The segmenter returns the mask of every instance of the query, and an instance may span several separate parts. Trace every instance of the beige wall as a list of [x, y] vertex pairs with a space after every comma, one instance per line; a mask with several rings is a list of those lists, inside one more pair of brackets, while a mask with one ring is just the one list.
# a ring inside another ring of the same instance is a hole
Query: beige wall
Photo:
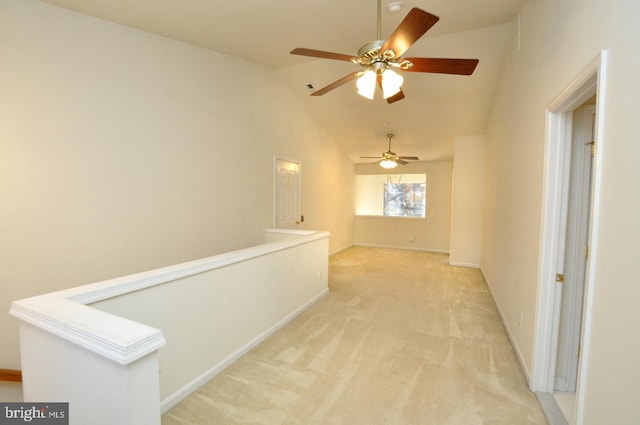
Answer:
[[[482, 253], [482, 268], [525, 365], [530, 369], [533, 352], [539, 252], [545, 131], [545, 108], [603, 48], [609, 51], [608, 72], [604, 81], [606, 88], [603, 136], [600, 145], [602, 161], [600, 214], [595, 223], [598, 238], [593, 249], [594, 275], [593, 308], [590, 325], [591, 343], [583, 349], [586, 354], [586, 379], [581, 383], [586, 395], [584, 425], [615, 424], [637, 424], [640, 417], [640, 407], [637, 403], [640, 349], [638, 305], [640, 298], [640, 269], [637, 265], [640, 248], [640, 226], [638, 222], [640, 207], [640, 168], [636, 165], [640, 154], [640, 128], [637, 124], [637, 100], [639, 91], [640, 59], [638, 51], [640, 3], [634, 0], [596, 0], [585, 2], [566, 0], [529, 0], [521, 12], [519, 49], [515, 43], [505, 64], [488, 130], [484, 229]], [[518, 326], [519, 312], [523, 314], [522, 327]]]
[[[187, 45], [71, 13], [29, 0], [0, 0], [0, 197], [0, 304], [7, 312], [12, 299], [160, 266], [256, 243], [262, 229], [271, 223], [271, 170], [274, 153], [303, 161], [303, 210], [306, 227], [332, 231], [331, 252], [350, 245], [353, 226], [352, 165], [317, 122], [269, 69]], [[592, 0], [578, 5], [572, 0], [530, 0], [522, 11], [519, 43], [506, 59], [488, 130], [482, 268], [526, 366], [531, 366], [536, 300], [545, 123], [544, 108], [601, 49], [609, 49], [604, 137], [602, 145], [602, 203], [597, 224], [599, 238], [595, 258], [595, 292], [586, 380], [586, 424], [636, 424], [640, 413], [636, 395], [640, 375], [637, 301], [640, 297], [640, 270], [636, 265], [640, 248], [640, 227], [636, 221], [640, 210], [639, 128], [636, 123], [640, 57], [638, 51], [640, 4], [635, 0]], [[0, 367], [19, 368], [15, 320], [0, 316], [0, 331], [7, 342], [0, 347]], [[433, 245], [448, 247], [450, 211], [439, 212], [445, 231]], [[519, 313], [523, 313], [523, 327], [517, 327]]]
[[[353, 164], [273, 70], [193, 46], [63, 10], [33, 0], [0, 0], [0, 236], [0, 309], [7, 313], [11, 300], [207, 256], [263, 242], [263, 229], [272, 225], [273, 155], [301, 160], [303, 167], [303, 211], [306, 217], [304, 228], [331, 231], [330, 253], [353, 244]], [[20, 368], [16, 321], [0, 314], [0, 368]]]
[[[356, 164], [356, 174], [403, 174], [426, 173], [427, 194], [425, 219], [358, 216], [355, 219], [354, 243], [358, 245], [422, 250], [449, 253], [451, 214], [452, 166], [451, 161], [419, 161], [398, 167], [388, 172], [376, 164]], [[409, 240], [413, 235], [413, 243]]]
[[464, 266], [479, 267], [481, 258], [482, 232], [482, 220], [484, 193], [485, 136], [455, 137], [454, 142], [453, 179], [450, 247], [450, 264]]

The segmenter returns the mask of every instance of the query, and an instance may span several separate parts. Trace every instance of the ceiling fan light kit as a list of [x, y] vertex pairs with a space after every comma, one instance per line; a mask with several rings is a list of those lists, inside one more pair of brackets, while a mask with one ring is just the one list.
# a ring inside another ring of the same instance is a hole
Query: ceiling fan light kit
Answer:
[[377, 83], [380, 84], [383, 94], [383, 98], [387, 99], [400, 92], [403, 81], [403, 77], [392, 70], [388, 69], [384, 69], [379, 73], [370, 69], [362, 74], [356, 81], [356, 85], [358, 89], [357, 93], [366, 98], [373, 100]]
[[378, 164], [383, 168], [388, 169], [392, 169], [396, 167], [399, 164], [394, 161], [389, 159], [384, 159]]
[[390, 69], [386, 69], [381, 76], [381, 82], [383, 94], [383, 98], [386, 99], [398, 93], [401, 89], [402, 84], [404, 80], [402, 76]]
[[419, 160], [419, 158], [415, 156], [398, 156], [393, 152], [391, 150], [391, 141], [394, 136], [393, 134], [387, 134], [388, 142], [388, 152], [383, 152], [381, 157], [360, 157], [365, 159], [372, 158], [379, 159], [378, 163], [382, 168], [389, 169], [395, 168], [399, 165], [407, 165], [409, 160]]
[[[289, 53], [298, 55], [352, 62], [363, 67], [365, 71], [356, 71], [312, 93], [311, 96], [320, 96], [355, 79], [357, 88], [357, 93], [369, 99], [373, 99], [377, 85], [382, 90], [384, 99], [390, 104], [405, 97], [402, 91], [403, 77], [391, 68], [404, 72], [439, 73], [461, 75], [472, 75], [479, 61], [474, 59], [420, 58], [406, 58], [402, 57], [411, 46], [438, 21], [439, 17], [417, 8], [412, 8], [399, 25], [387, 40], [381, 40], [381, 0], [378, 0], [378, 39], [366, 44], [359, 49], [357, 57], [348, 55], [304, 48], [295, 48]], [[402, 2], [392, 2], [387, 5], [390, 12], [400, 10]]]
[[371, 70], [367, 70], [357, 79], [356, 84], [358, 89], [357, 94], [358, 94], [373, 101], [375, 92], [376, 80], [377, 78], [375, 72]]

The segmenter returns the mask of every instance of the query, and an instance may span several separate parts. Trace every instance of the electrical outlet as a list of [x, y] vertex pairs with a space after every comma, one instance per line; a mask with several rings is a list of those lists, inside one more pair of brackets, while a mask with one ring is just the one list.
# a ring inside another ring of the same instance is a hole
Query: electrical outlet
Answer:
[[410, 235], [408, 239], [408, 241], [412, 243], [415, 242], [415, 238], [414, 235]]

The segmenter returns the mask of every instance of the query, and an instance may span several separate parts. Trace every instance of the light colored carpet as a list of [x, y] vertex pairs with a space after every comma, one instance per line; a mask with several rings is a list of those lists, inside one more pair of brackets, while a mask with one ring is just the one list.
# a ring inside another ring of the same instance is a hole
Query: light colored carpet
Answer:
[[400, 425], [547, 425], [545, 417], [535, 396], [529, 391], [490, 295], [479, 270], [448, 266], [446, 255], [422, 252], [354, 247], [333, 256], [330, 261], [330, 294], [269, 339], [228, 368], [191, 396], [163, 415], [162, 425], [194, 424], [243, 425]]

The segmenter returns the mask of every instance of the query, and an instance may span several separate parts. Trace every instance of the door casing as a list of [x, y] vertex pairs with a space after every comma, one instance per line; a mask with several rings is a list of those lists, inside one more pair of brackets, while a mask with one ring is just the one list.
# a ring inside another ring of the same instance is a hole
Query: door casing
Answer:
[[[606, 94], [607, 51], [603, 50], [582, 70], [549, 105], [546, 112], [546, 128], [541, 230], [538, 275], [538, 285], [533, 356], [530, 384], [531, 391], [550, 393], [554, 391], [561, 291], [555, 281], [556, 277], [561, 224], [562, 186], [565, 160], [572, 136], [571, 119], [572, 112], [595, 94], [596, 98], [596, 119], [594, 131], [594, 137], [596, 145], [593, 170], [591, 199], [592, 205], [589, 221], [590, 247], [590, 258], [596, 258], [598, 248], [598, 231], [602, 161], [601, 157], [604, 143], [603, 134], [604, 101]], [[578, 369], [576, 390], [575, 425], [581, 425], [584, 420], [584, 393], [582, 387], [589, 359], [591, 316], [593, 301], [593, 281], [595, 262], [589, 260], [585, 275], [585, 292], [581, 338], [582, 348]]]
[[273, 224], [274, 228], [297, 229], [300, 227], [301, 217], [301, 181], [302, 165], [300, 161], [274, 156], [274, 216]]

